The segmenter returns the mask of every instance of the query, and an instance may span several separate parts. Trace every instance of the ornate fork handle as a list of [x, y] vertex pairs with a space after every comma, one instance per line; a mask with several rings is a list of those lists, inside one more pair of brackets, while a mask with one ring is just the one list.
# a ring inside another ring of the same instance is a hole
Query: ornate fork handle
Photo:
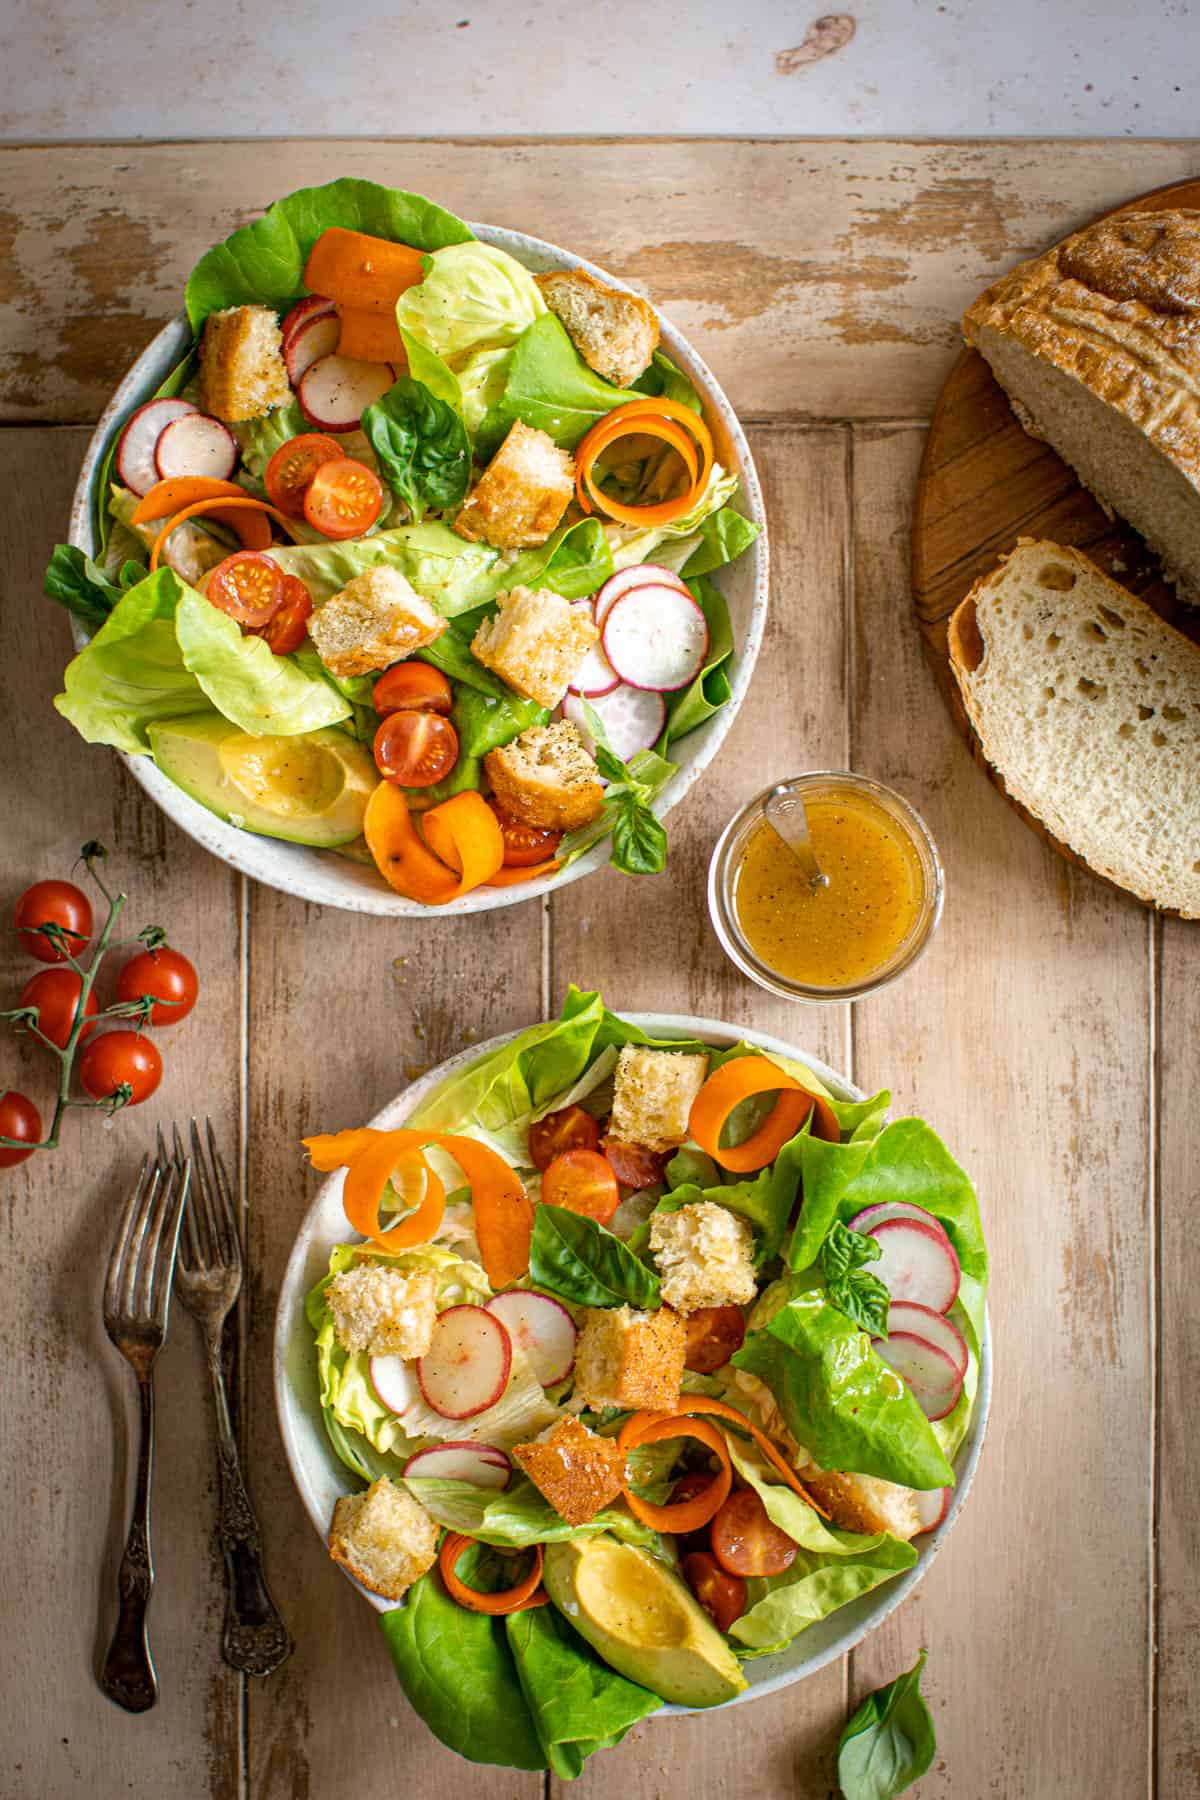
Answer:
[[157, 1683], [149, 1646], [146, 1621], [154, 1580], [150, 1538], [150, 1492], [154, 1434], [154, 1408], [152, 1378], [148, 1369], [138, 1371], [140, 1430], [136, 1489], [129, 1531], [118, 1574], [119, 1609], [117, 1622], [101, 1673], [102, 1690], [128, 1712], [143, 1712], [156, 1705]]
[[222, 1640], [222, 1656], [232, 1666], [248, 1674], [267, 1675], [290, 1655], [293, 1644], [269, 1593], [264, 1572], [259, 1530], [246, 1487], [230, 1418], [219, 1341], [209, 1345], [208, 1360], [217, 1420], [219, 1447], [219, 1539], [226, 1569], [227, 1601]]

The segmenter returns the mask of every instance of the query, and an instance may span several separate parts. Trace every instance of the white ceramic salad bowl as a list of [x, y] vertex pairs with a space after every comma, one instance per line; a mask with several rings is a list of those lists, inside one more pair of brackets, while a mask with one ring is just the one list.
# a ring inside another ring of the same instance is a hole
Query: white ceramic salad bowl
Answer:
[[[335, 1503], [349, 1487], [350, 1475], [329, 1444], [321, 1414], [312, 1328], [305, 1315], [305, 1296], [328, 1270], [330, 1249], [348, 1236], [342, 1203], [343, 1171], [324, 1180], [307, 1214], [287, 1264], [278, 1305], [274, 1345], [274, 1378], [277, 1409], [285, 1450], [294, 1481], [315, 1530], [325, 1542]], [[957, 1484], [945, 1518], [938, 1527], [916, 1540], [920, 1552], [916, 1564], [801, 1633], [786, 1650], [774, 1655], [751, 1658], [742, 1665], [749, 1685], [731, 1704], [739, 1704], [792, 1685], [848, 1652], [892, 1613], [927, 1572], [966, 1500], [983, 1446], [991, 1398], [991, 1339], [986, 1330], [981, 1347], [977, 1397], [969, 1430], [954, 1463]], [[682, 1014], [623, 1014], [654, 1038], [700, 1039], [720, 1048], [742, 1041], [808, 1065], [838, 1099], [862, 1100], [862, 1092], [813, 1056], [770, 1035]], [[377, 1129], [396, 1129], [446, 1079], [519, 1035], [510, 1033], [465, 1050], [420, 1078], [369, 1121]], [[379, 1612], [387, 1611], [394, 1603], [359, 1589]], [[666, 1704], [661, 1714], [695, 1710]]]
[[[509, 888], [477, 888], [446, 907], [428, 907], [389, 890], [372, 867], [323, 851], [255, 835], [225, 822], [183, 792], [148, 757], [119, 753], [140, 785], [173, 821], [205, 848], [238, 871], [279, 890], [317, 904], [392, 917], [436, 918], [440, 914], [478, 913], [539, 897], [604, 865], [610, 852], [607, 839], [583, 854], [562, 873]], [[711, 372], [680, 332], [660, 316], [662, 347], [700, 392], [718, 460], [740, 478], [735, 505], [759, 527], [758, 538], [740, 558], [716, 576], [728, 603], [736, 648], [730, 668], [731, 698], [721, 710], [671, 748], [680, 770], [653, 804], [655, 812], [664, 817], [715, 757], [746, 695], [764, 632], [768, 597], [768, 551], [761, 489], [749, 447], [731, 405]], [[192, 334], [182, 312], [161, 330], [119, 383], [89, 443], [72, 501], [68, 541], [89, 556], [96, 555], [95, 483], [115, 434], [134, 408], [152, 396], [189, 349]], [[472, 223], [471, 230], [484, 243], [506, 251], [534, 272], [579, 269], [610, 285], [624, 286], [602, 269], [554, 245], [520, 232]], [[83, 649], [89, 636], [76, 618], [71, 620], [76, 649]]]

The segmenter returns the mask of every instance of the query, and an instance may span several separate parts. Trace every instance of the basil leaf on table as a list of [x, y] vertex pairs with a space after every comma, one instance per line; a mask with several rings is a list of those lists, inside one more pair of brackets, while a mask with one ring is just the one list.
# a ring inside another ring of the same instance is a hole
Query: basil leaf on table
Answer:
[[920, 1677], [927, 1659], [923, 1649], [912, 1670], [870, 1694], [844, 1727], [839, 1743], [837, 1769], [839, 1785], [845, 1800], [892, 1800], [911, 1786], [929, 1769], [936, 1753], [936, 1736], [930, 1711], [920, 1691]]
[[616, 1307], [626, 1304], [640, 1310], [657, 1309], [661, 1303], [659, 1276], [638, 1259], [616, 1236], [593, 1219], [544, 1202], [536, 1210], [530, 1257], [530, 1275], [532, 1282], [563, 1299], [591, 1307]]
[[378, 459], [382, 474], [393, 491], [407, 504], [415, 519], [420, 520], [427, 509], [441, 511], [457, 507], [465, 496], [470, 480], [470, 448], [465, 424], [449, 402], [436, 396], [423, 382], [403, 375], [380, 400], [365, 408], [360, 424]]
[[874, 1336], [886, 1336], [891, 1294], [882, 1279], [868, 1271], [864, 1265], [879, 1258], [883, 1250], [876, 1239], [853, 1230], [837, 1219], [823, 1243], [819, 1260], [826, 1282], [826, 1290], [831, 1303]]

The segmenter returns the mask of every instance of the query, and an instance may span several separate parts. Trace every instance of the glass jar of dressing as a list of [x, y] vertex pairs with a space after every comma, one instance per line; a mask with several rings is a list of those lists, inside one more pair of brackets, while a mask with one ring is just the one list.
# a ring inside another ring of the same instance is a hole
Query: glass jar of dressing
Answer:
[[[855, 1000], [889, 983], [909, 968], [925, 948], [941, 917], [944, 877], [934, 841], [916, 811], [898, 794], [872, 779], [845, 771], [804, 774], [764, 790], [729, 822], [716, 846], [709, 869], [708, 902], [714, 929], [731, 960], [758, 985], [785, 997], [816, 1002]], [[766, 818], [766, 801], [780, 787], [803, 798], [813, 853], [829, 883], [813, 889], [803, 866]]]

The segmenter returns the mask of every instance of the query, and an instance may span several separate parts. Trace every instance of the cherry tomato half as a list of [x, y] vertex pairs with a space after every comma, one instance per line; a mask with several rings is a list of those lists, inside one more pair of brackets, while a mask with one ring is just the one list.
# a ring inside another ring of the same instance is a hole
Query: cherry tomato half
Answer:
[[529, 1127], [529, 1151], [533, 1167], [544, 1173], [556, 1157], [572, 1149], [596, 1150], [599, 1142], [599, 1131], [596, 1121], [578, 1105], [571, 1105], [549, 1114]]
[[441, 671], [430, 664], [417, 661], [403, 661], [395, 664], [384, 672], [374, 684], [372, 702], [376, 711], [382, 715], [402, 710], [430, 711], [448, 716], [452, 710], [453, 693], [450, 681]]
[[304, 516], [303, 496], [317, 470], [324, 462], [343, 459], [343, 448], [330, 436], [318, 433], [304, 433], [289, 439], [273, 454], [264, 472], [264, 484], [271, 503], [288, 516], [299, 518]]
[[[714, 1479], [713, 1474], [700, 1470], [694, 1470], [683, 1475], [673, 1486], [670, 1498], [671, 1505], [693, 1499], [710, 1488]], [[710, 1530], [707, 1522], [703, 1527], [691, 1532], [675, 1534], [675, 1541], [680, 1554], [690, 1551], [708, 1551], [710, 1547]]]
[[554, 1158], [543, 1174], [542, 1201], [606, 1223], [614, 1214], [621, 1199], [617, 1179], [605, 1158], [594, 1150], [579, 1148], [566, 1151]]
[[745, 1322], [739, 1308], [732, 1304], [695, 1310], [687, 1318], [687, 1343], [685, 1366], [696, 1373], [711, 1373], [727, 1364], [735, 1351], [741, 1347], [745, 1336]]
[[623, 1143], [606, 1136], [601, 1147], [622, 1186], [641, 1191], [662, 1181], [665, 1165], [665, 1158], [641, 1146]]
[[747, 1591], [745, 1580], [723, 1570], [712, 1555], [704, 1551], [693, 1551], [682, 1558], [681, 1569], [684, 1579], [699, 1603], [722, 1632], [728, 1632], [732, 1624], [746, 1611]]
[[351, 458], [341, 457], [322, 463], [315, 471], [303, 495], [303, 513], [307, 522], [329, 539], [342, 540], [362, 535], [374, 524], [383, 508], [384, 490], [377, 476], [365, 465]]
[[262, 636], [276, 656], [288, 655], [299, 649], [307, 636], [307, 622], [314, 609], [310, 591], [298, 577], [285, 574], [283, 598], [278, 609], [265, 625], [256, 628], [252, 635]]
[[85, 1091], [95, 1099], [107, 1099], [125, 1082], [133, 1089], [129, 1105], [139, 1104], [154, 1093], [162, 1079], [163, 1065], [159, 1051], [149, 1038], [134, 1030], [115, 1030], [92, 1038], [81, 1056], [79, 1068], [80, 1079]]
[[555, 857], [561, 840], [561, 833], [526, 825], [504, 813], [492, 798], [489, 803], [500, 825], [503, 839], [505, 867], [529, 867]]
[[262, 553], [242, 551], [234, 554], [217, 565], [208, 578], [205, 594], [210, 603], [242, 625], [251, 629], [263, 626], [271, 619], [282, 603], [284, 595], [284, 575], [278, 564], [270, 557]]
[[[22, 990], [19, 1001], [20, 1007], [36, 1007], [38, 1011], [37, 1029], [61, 1049], [65, 1047], [77, 1018], [82, 982], [80, 977], [74, 970], [66, 968], [48, 968], [34, 975]], [[94, 992], [89, 992], [84, 1009], [85, 1020], [97, 1014], [97, 1004]], [[86, 1035], [90, 1027], [85, 1026], [81, 1037]]]
[[412, 787], [432, 786], [449, 774], [459, 757], [459, 739], [453, 725], [439, 714], [414, 711], [399, 711], [387, 714], [374, 737], [373, 750], [376, 765], [384, 778], [401, 786]]
[[[78, 955], [91, 937], [93, 929], [92, 907], [86, 894], [73, 883], [59, 880], [46, 880], [34, 884], [21, 895], [15, 908], [15, 920], [23, 949], [41, 962], [53, 964], [64, 962], [67, 953]], [[68, 937], [69, 951], [59, 950], [51, 940], [34, 928], [51, 924], [58, 925]]]
[[42, 1122], [37, 1107], [24, 1095], [12, 1089], [0, 1092], [0, 1137], [19, 1139], [29, 1143], [31, 1148], [18, 1148], [0, 1145], [0, 1168], [15, 1166], [27, 1160], [34, 1152], [34, 1148], [42, 1136]]
[[167, 946], [156, 950], [139, 952], [124, 965], [118, 976], [116, 992], [119, 1001], [130, 1003], [148, 995], [154, 997], [157, 1003], [150, 1010], [148, 1021], [153, 1026], [169, 1025], [183, 1019], [193, 1008], [198, 992], [198, 977], [194, 966], [185, 955]]
[[759, 1496], [752, 1488], [742, 1488], [729, 1495], [713, 1519], [711, 1527], [711, 1551], [725, 1573], [737, 1576], [763, 1576], [781, 1574], [791, 1565], [797, 1553], [797, 1544], [771, 1521]]

